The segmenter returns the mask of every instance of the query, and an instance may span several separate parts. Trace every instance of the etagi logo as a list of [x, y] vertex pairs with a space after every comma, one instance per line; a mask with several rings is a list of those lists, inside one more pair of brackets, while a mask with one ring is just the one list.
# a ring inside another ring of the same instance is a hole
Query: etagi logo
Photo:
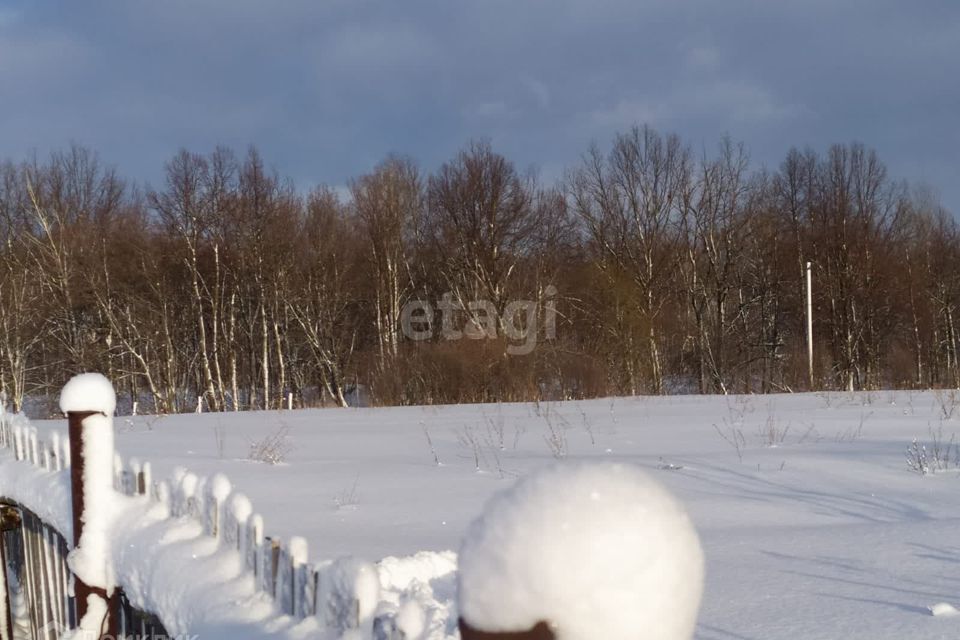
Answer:
[[553, 340], [556, 336], [556, 301], [557, 289], [551, 285], [544, 288], [542, 300], [513, 300], [504, 304], [502, 314], [494, 303], [488, 300], [472, 300], [466, 301], [450, 292], [443, 294], [435, 306], [426, 300], [413, 300], [404, 305], [401, 311], [401, 329], [405, 337], [415, 342], [434, 338], [437, 333], [437, 311], [439, 311], [439, 334], [444, 340], [477, 339], [496, 339], [502, 334], [510, 343], [505, 350], [511, 355], [528, 355], [533, 351], [541, 337], [546, 340]]

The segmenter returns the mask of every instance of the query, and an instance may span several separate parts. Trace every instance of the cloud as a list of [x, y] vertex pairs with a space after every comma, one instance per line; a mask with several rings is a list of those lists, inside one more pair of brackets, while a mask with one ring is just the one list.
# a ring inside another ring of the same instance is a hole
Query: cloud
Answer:
[[668, 109], [664, 106], [657, 106], [641, 98], [621, 99], [613, 106], [599, 109], [589, 113], [587, 117], [587, 126], [605, 129], [623, 129], [635, 125], [647, 124], [653, 126], [661, 124]]
[[484, 102], [479, 104], [467, 110], [469, 115], [481, 118], [502, 118], [511, 115], [511, 111], [503, 100]]
[[676, 86], [671, 94], [665, 95], [640, 96], [618, 100], [614, 105], [591, 111], [587, 117], [587, 125], [605, 129], [624, 129], [640, 123], [677, 129], [688, 119], [707, 119], [716, 122], [721, 133], [732, 125], [748, 124], [755, 126], [792, 119], [806, 115], [809, 111], [802, 105], [795, 105], [778, 101], [769, 90], [743, 81], [717, 79], [706, 83], [692, 82]]
[[430, 36], [408, 25], [371, 24], [353, 24], [344, 26], [323, 36], [319, 41], [318, 54], [321, 67], [327, 69], [348, 70], [352, 72], [372, 72], [380, 74], [405, 67], [427, 63], [436, 60], [437, 52]]
[[692, 69], [701, 70], [708, 70], [716, 68], [719, 64], [720, 60], [720, 52], [712, 46], [696, 45], [688, 49], [685, 53], [687, 67]]
[[8, 29], [16, 25], [20, 21], [21, 13], [17, 10], [10, 7], [0, 7], [0, 30]]
[[[157, 179], [169, 154], [180, 145], [204, 151], [217, 143], [261, 146], [271, 163], [296, 178], [342, 185], [392, 151], [412, 154], [430, 171], [470, 139], [488, 137], [519, 166], [542, 165], [556, 168], [576, 163], [588, 144], [639, 122], [710, 143], [726, 133], [747, 143], [753, 157], [774, 167], [789, 147], [859, 140], [878, 148], [896, 176], [935, 180], [955, 172], [954, 121], [960, 102], [954, 62], [960, 54], [960, 3], [942, 0], [910, 6], [891, 0], [843, 3], [814, 0], [803, 4], [648, 0], [490, 1], [474, 3], [415, 0], [406, 3], [293, 0], [272, 4], [239, 0], [227, 11], [214, 0], [173, 0], [163, 3], [53, 2], [39, 0], [0, 10], [0, 139], [12, 157], [81, 140], [137, 179]], [[960, 212], [960, 186], [940, 186], [947, 204]]]
[[745, 82], [733, 80], [721, 80], [704, 87], [689, 90], [695, 97], [696, 102], [691, 112], [702, 114], [712, 112], [720, 114], [722, 118], [738, 124], [746, 123], [759, 125], [771, 122], [777, 122], [801, 116], [809, 111], [801, 104], [789, 104], [778, 100], [768, 89]]
[[549, 87], [544, 83], [538, 80], [531, 78], [527, 78], [524, 82], [524, 84], [534, 98], [537, 105], [540, 109], [546, 109], [550, 107], [551, 103], [551, 95]]
[[18, 89], [43, 90], [54, 90], [72, 86], [75, 78], [88, 72], [96, 57], [95, 49], [74, 35], [58, 29], [22, 30], [14, 28], [3, 28], [0, 32], [0, 82], [4, 87], [4, 99], [10, 99], [10, 93], [18, 94]]

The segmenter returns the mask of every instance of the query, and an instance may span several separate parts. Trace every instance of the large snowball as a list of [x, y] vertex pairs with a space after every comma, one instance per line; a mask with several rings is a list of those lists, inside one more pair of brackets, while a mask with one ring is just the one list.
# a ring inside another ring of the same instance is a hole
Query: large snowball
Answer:
[[108, 416], [112, 416], [116, 408], [116, 394], [110, 381], [100, 373], [85, 373], [72, 377], [61, 391], [60, 400], [60, 408], [63, 413], [93, 411], [102, 413]]
[[471, 525], [459, 556], [459, 604], [461, 616], [471, 627], [488, 632], [517, 632], [531, 629], [539, 620], [550, 623], [558, 640], [688, 640], [693, 635], [703, 587], [703, 556], [697, 535], [683, 508], [658, 484], [634, 466], [608, 463], [555, 466], [527, 478], [492, 499], [483, 516]]

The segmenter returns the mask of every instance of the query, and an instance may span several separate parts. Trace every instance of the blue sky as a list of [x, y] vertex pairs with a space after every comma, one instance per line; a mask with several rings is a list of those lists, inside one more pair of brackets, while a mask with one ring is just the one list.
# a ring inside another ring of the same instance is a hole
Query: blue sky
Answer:
[[104, 160], [140, 182], [159, 183], [164, 162], [180, 147], [205, 152], [222, 143], [242, 150], [251, 142], [261, 149], [269, 163], [304, 187], [318, 182], [337, 186], [370, 169], [390, 151], [409, 155], [430, 171], [473, 138], [486, 138], [521, 167], [536, 166], [547, 182], [560, 177], [592, 143], [608, 146], [613, 134], [639, 122], [682, 135], [697, 151], [712, 151], [722, 134], [745, 142], [755, 163], [776, 167], [791, 146], [823, 148], [833, 142], [861, 141], [878, 150], [894, 176], [935, 186], [945, 207], [960, 213], [960, 2], [865, 0], [747, 1], [593, 0], [374, 1], [344, 0], [209, 1], [205, 0], [34, 2], [0, 2], [0, 155], [15, 160], [77, 142], [95, 148]]

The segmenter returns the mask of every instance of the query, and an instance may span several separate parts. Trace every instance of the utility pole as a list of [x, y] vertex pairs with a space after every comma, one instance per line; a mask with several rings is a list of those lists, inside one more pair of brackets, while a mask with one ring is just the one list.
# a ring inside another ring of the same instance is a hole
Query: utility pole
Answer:
[[811, 261], [806, 261], [806, 309], [807, 331], [808, 369], [810, 391], [814, 389], [814, 374], [813, 351], [813, 326], [812, 303], [812, 278]]

